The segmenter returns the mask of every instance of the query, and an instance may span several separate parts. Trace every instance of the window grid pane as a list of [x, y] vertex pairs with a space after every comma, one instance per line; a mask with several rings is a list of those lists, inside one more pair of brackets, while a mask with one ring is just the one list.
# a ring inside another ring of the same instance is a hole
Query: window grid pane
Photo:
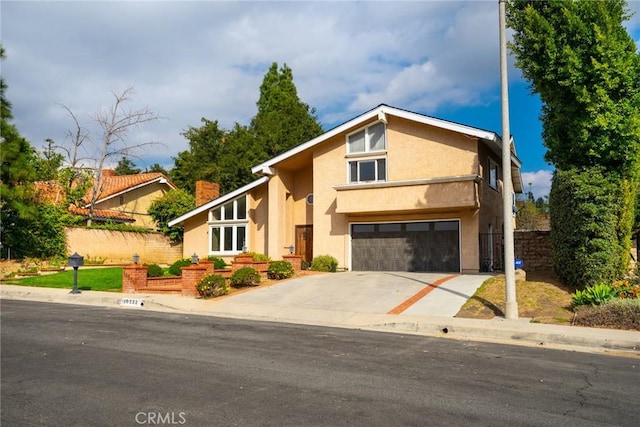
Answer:
[[224, 227], [223, 240], [224, 238], [224, 245], [223, 250], [225, 251], [229, 251], [233, 250], [233, 227], [229, 226], [230, 227]]
[[377, 176], [379, 181], [386, 181], [386, 160], [384, 159], [378, 159], [377, 162]]
[[369, 142], [369, 147], [370, 151], [380, 151], [385, 149], [385, 127], [384, 123], [378, 123], [368, 128]]
[[246, 219], [246, 213], [247, 207], [246, 200], [246, 196], [244, 196], [236, 200], [236, 204], [237, 216], [236, 214], [237, 219]]
[[376, 172], [375, 174], [376, 162], [374, 161], [360, 161], [359, 164], [359, 173], [360, 171], [359, 181], [376, 181]]
[[365, 131], [363, 130], [351, 135], [349, 135], [348, 140], [348, 153], [360, 153], [365, 151]]
[[211, 250], [216, 252], [221, 250], [220, 245], [221, 240], [220, 239], [220, 228], [218, 227], [212, 227], [211, 230]]
[[240, 251], [242, 251], [246, 242], [246, 230], [245, 226], [237, 226], [236, 231], [236, 246], [235, 250]]

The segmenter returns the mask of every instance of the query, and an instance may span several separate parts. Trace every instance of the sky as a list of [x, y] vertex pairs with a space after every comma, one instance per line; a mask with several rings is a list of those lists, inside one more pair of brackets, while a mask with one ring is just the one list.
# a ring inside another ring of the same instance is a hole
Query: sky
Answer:
[[[75, 125], [63, 106], [73, 111], [81, 125], [97, 136], [91, 116], [112, 105], [113, 92], [120, 93], [129, 87], [136, 89], [127, 108], [136, 109], [148, 107], [162, 118], [151, 125], [128, 133], [129, 143], [162, 142], [137, 152], [132, 161], [142, 169], [158, 163], [170, 170], [178, 153], [188, 149], [188, 141], [180, 134], [191, 126], [200, 127], [202, 117], [218, 121], [223, 128], [248, 124], [257, 111], [260, 83], [272, 62], [291, 67], [300, 99], [315, 109], [317, 117], [326, 131], [382, 103], [501, 134], [498, 11], [498, 1], [279, 1], [102, 1], [1, 1], [0, 6], [0, 36], [7, 55], [1, 66], [16, 127], [38, 150], [48, 137], [60, 144], [68, 143], [67, 133]], [[544, 161], [545, 149], [541, 141], [540, 103], [509, 58], [509, 79], [510, 128], [522, 166], [523, 183], [537, 198], [548, 194], [553, 167]], [[629, 8], [637, 13], [625, 26], [640, 47], [640, 1], [632, 1]]]

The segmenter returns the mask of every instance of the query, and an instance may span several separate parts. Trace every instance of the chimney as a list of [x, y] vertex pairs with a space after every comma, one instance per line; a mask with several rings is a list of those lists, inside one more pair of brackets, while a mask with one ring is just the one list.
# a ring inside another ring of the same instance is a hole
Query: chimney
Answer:
[[197, 181], [196, 184], [195, 194], [196, 202], [196, 208], [202, 205], [219, 197], [220, 193], [219, 184], [205, 181]]
[[113, 169], [103, 169], [101, 175], [101, 176], [105, 178], [108, 177], [112, 177], [116, 176], [116, 171]]

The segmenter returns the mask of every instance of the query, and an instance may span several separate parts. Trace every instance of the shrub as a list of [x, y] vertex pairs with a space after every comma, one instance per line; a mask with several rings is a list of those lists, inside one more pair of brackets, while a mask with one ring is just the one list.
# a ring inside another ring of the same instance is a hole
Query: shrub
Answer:
[[593, 306], [600, 305], [618, 296], [618, 292], [613, 287], [606, 284], [598, 284], [600, 285], [590, 286], [583, 290], [577, 290], [572, 296], [574, 307], [585, 305], [591, 305]]
[[227, 265], [225, 260], [219, 257], [213, 256], [208, 256], [207, 259], [209, 261], [213, 261], [214, 263], [214, 269], [224, 269]]
[[628, 212], [632, 198], [632, 192], [627, 182], [612, 175], [608, 175], [598, 168], [579, 170], [556, 171], [552, 184], [550, 199], [552, 257], [555, 271], [564, 283], [584, 288], [601, 283], [612, 283], [614, 279], [623, 275], [629, 261], [630, 227], [631, 222]]
[[338, 262], [336, 258], [332, 256], [328, 255], [321, 255], [314, 258], [311, 265], [311, 270], [325, 272], [336, 272]]
[[185, 259], [180, 259], [176, 261], [169, 267], [168, 271], [169, 275], [176, 276], [181, 276], [182, 274], [181, 267], [191, 266], [191, 260], [188, 258], [183, 258]]
[[591, 327], [601, 327], [613, 329], [636, 330], [640, 331], [640, 299], [614, 299], [599, 306], [587, 307], [583, 307], [577, 310], [573, 323], [575, 325]]
[[271, 261], [270, 257], [266, 255], [261, 253], [251, 252], [247, 252], [246, 255], [251, 255], [253, 258], [254, 262], [267, 262]]
[[205, 298], [221, 296], [229, 293], [230, 289], [225, 278], [221, 275], [217, 274], [210, 274], [202, 277], [195, 286], [198, 292]]
[[151, 264], [149, 265], [148, 266], [147, 273], [147, 277], [159, 277], [163, 276], [164, 273], [163, 268], [156, 264]]
[[294, 273], [293, 265], [287, 261], [275, 261], [270, 264], [267, 271], [268, 277], [271, 279], [279, 280], [292, 277]]
[[235, 271], [230, 278], [231, 286], [236, 287], [254, 286], [260, 282], [260, 275], [258, 271], [251, 267], [244, 267]]

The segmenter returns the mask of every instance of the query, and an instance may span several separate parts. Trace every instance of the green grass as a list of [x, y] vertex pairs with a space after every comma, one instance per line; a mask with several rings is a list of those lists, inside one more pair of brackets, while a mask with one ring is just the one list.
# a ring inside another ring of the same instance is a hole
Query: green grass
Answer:
[[[93, 268], [81, 268], [78, 269], [78, 290], [85, 290], [122, 292], [122, 267]], [[39, 287], [61, 288], [72, 289], [74, 272], [72, 269], [64, 272], [16, 279], [4, 282], [9, 284]]]

